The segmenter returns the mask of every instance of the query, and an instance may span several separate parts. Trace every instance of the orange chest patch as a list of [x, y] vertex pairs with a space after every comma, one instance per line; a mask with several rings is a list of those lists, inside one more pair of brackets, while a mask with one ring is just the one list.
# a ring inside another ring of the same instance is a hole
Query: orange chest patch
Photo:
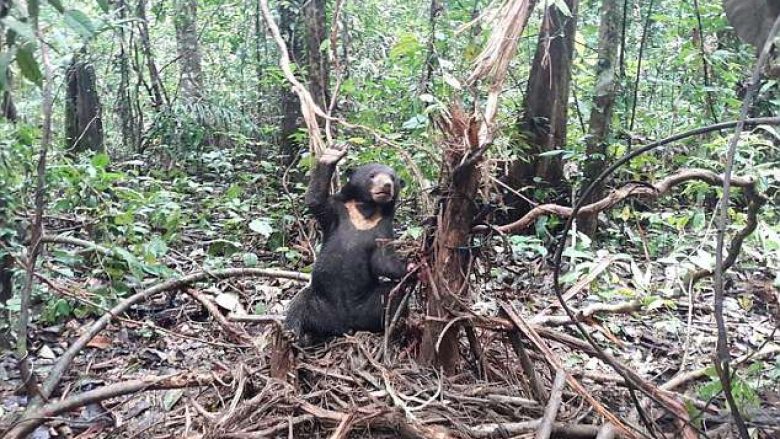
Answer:
[[363, 216], [354, 200], [351, 200], [345, 203], [349, 218], [350, 223], [358, 230], [370, 230], [377, 226], [382, 219], [381, 211], [377, 210], [371, 217], [367, 218]]

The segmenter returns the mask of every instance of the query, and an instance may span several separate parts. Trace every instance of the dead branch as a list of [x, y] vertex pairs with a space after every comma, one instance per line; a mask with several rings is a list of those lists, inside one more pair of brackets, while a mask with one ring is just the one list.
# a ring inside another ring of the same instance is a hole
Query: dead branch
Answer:
[[232, 313], [227, 315], [227, 320], [235, 322], [259, 323], [262, 324], [277, 324], [281, 325], [283, 322], [285, 317], [281, 315], [263, 315], [243, 314], [241, 315]]
[[[600, 200], [582, 207], [578, 210], [578, 214], [593, 215], [611, 208], [626, 199], [632, 197], [649, 199], [653, 200], [665, 195], [674, 187], [689, 181], [702, 181], [714, 186], [723, 184], [723, 177], [709, 170], [695, 169], [686, 169], [671, 175], [651, 186], [638, 183], [629, 183], [619, 189], [615, 190]], [[571, 217], [573, 208], [552, 204], [544, 204], [535, 207], [529, 212], [517, 221], [495, 228], [502, 233], [514, 233], [530, 227], [540, 216], [552, 214], [563, 217]], [[753, 189], [755, 185], [755, 179], [748, 177], [733, 177], [730, 181], [736, 187]], [[474, 231], [485, 231], [490, 229], [484, 226], [477, 226]]]
[[[580, 310], [573, 309], [577, 321], [585, 321], [592, 320], [593, 317], [600, 314], [616, 314], [631, 313], [642, 309], [642, 303], [638, 300], [631, 301], [614, 304], [605, 304], [599, 303], [590, 305]], [[539, 316], [535, 317], [530, 321], [534, 324], [548, 326], [560, 326], [572, 324], [574, 322], [566, 315], [557, 315], [553, 316]]]
[[535, 435], [535, 439], [549, 439], [552, 432], [553, 425], [560, 407], [564, 388], [566, 381], [566, 373], [563, 369], [558, 369], [554, 380], [549, 399], [540, 426]]
[[228, 321], [213, 301], [212, 299], [194, 289], [186, 289], [185, 291], [203, 305], [214, 319], [223, 329], [231, 342], [243, 344], [250, 344], [252, 339], [246, 331]]
[[155, 294], [180, 289], [194, 283], [210, 279], [217, 280], [240, 277], [264, 277], [283, 278], [304, 281], [309, 281], [309, 274], [272, 269], [254, 268], [229, 268], [220, 270], [195, 272], [177, 279], [172, 279], [143, 290], [123, 300], [96, 321], [79, 337], [61, 357], [51, 370], [41, 389], [42, 396], [46, 399], [50, 397], [60, 381], [63, 375], [77, 354], [100, 332], [117, 316], [125, 312], [132, 306]]
[[[659, 387], [663, 390], [671, 391], [692, 381], [706, 377], [709, 367], [705, 367], [698, 369], [678, 374], [668, 381]], [[780, 345], [768, 345], [757, 352], [741, 356], [733, 360], [734, 364], [739, 365], [751, 359], [760, 359], [769, 357], [780, 354]]]
[[74, 237], [62, 235], [50, 235], [46, 234], [41, 238], [41, 242], [76, 246], [80, 247], [84, 247], [86, 251], [94, 251], [106, 257], [112, 257], [116, 256], [114, 251], [108, 248], [92, 242]]
[[[549, 364], [557, 370], [564, 370], [564, 367], [557, 355], [542, 341], [540, 337], [529, 324], [519, 317], [509, 305], [503, 303], [499, 306], [505, 314], [509, 317], [510, 321], [519, 331], [523, 332], [542, 353]], [[566, 374], [566, 380], [573, 390], [587, 401], [599, 415], [603, 416], [628, 438], [638, 438], [639, 436], [615, 415], [609, 411], [590, 394], [572, 375]]]
[[[478, 425], [479, 426], [464, 427], [471, 437], [476, 438], [499, 438], [506, 437], [506, 435], [517, 436], [531, 433], [537, 430], [542, 422], [541, 418], [533, 421], [506, 423], [494, 423]], [[599, 431], [599, 427], [585, 424], [574, 424], [552, 423], [552, 432], [557, 437], [591, 439], [595, 437]]]
[[25, 414], [23, 419], [11, 427], [3, 437], [9, 439], [22, 439], [50, 418], [58, 416], [75, 409], [90, 404], [125, 395], [143, 391], [209, 386], [216, 385], [229, 380], [229, 376], [218, 379], [214, 374], [181, 373], [156, 377], [150, 377], [111, 384], [46, 404]]

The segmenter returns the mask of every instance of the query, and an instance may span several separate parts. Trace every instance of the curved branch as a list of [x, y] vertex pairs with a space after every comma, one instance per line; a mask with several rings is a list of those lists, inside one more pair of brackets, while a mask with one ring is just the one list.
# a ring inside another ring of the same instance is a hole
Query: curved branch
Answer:
[[[708, 170], [696, 169], [689, 169], [680, 171], [667, 177], [653, 185], [638, 183], [629, 183], [619, 189], [615, 190], [600, 200], [582, 207], [577, 214], [591, 215], [611, 208], [620, 202], [631, 197], [642, 197], [650, 199], [656, 199], [666, 194], [674, 187], [689, 181], [702, 181], [711, 185], [723, 185], [724, 177]], [[519, 231], [532, 226], [538, 217], [549, 214], [553, 214], [564, 217], [570, 217], [574, 209], [554, 204], [544, 204], [535, 207], [520, 219], [514, 222], [495, 228], [502, 233], [510, 233]], [[750, 189], [750, 194], [756, 197], [755, 193], [752, 189], [756, 181], [750, 177], [733, 177], [730, 182], [733, 186]], [[476, 226], [475, 231], [488, 230], [486, 226]]]
[[101, 331], [117, 316], [128, 310], [131, 306], [144, 300], [152, 295], [166, 291], [178, 289], [196, 282], [212, 279], [224, 279], [238, 277], [248, 277], [252, 276], [261, 277], [283, 278], [303, 281], [307, 281], [311, 278], [308, 274], [274, 269], [252, 268], [229, 268], [219, 270], [195, 272], [177, 279], [168, 280], [141, 291], [125, 299], [116, 305], [94, 323], [75, 341], [54, 366], [42, 386], [41, 392], [44, 399], [49, 399], [64, 373], [70, 365], [75, 357], [87, 344], [93, 338]]
[[47, 420], [83, 406], [116, 397], [143, 391], [208, 386], [221, 383], [229, 380], [218, 379], [212, 374], [179, 373], [163, 376], [154, 376], [111, 384], [71, 396], [65, 399], [56, 401], [45, 405], [26, 414], [24, 418], [10, 428], [3, 437], [9, 439], [24, 438]]

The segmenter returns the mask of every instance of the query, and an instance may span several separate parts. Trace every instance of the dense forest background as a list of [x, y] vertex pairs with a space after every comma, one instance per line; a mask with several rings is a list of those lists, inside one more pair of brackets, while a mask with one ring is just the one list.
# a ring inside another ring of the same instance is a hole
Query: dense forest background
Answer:
[[[538, 428], [508, 430], [496, 425], [540, 417], [523, 400], [494, 398], [458, 388], [460, 375], [444, 391], [437, 370], [468, 371], [467, 388], [477, 383], [514, 383], [541, 404], [561, 397], [556, 372], [589, 379], [588, 389], [607, 409], [592, 403], [572, 383], [561, 418], [573, 424], [612, 412], [629, 417], [636, 437], [655, 433], [775, 437], [780, 399], [780, 112], [777, 60], [770, 55], [754, 94], [750, 80], [762, 42], [735, 32], [720, 0], [538, 0], [505, 64], [490, 64], [494, 82], [473, 80], [509, 8], [487, 0], [0, 0], [0, 387], [4, 427], [69, 393], [62, 385], [87, 393], [101, 385], [188, 371], [236, 371], [243, 364], [228, 393], [180, 389], [203, 385], [203, 375], [185, 382], [146, 382], [90, 402], [45, 414], [72, 419], [31, 426], [39, 437], [65, 436], [63, 424], [74, 431], [126, 437], [342, 437], [374, 431], [352, 407], [366, 403], [333, 402], [316, 391], [350, 394], [331, 382], [308, 383], [309, 399], [275, 388], [273, 381], [244, 382], [271, 363], [264, 355], [283, 350], [280, 337], [266, 332], [307, 278], [320, 241], [302, 200], [319, 144], [349, 144], [350, 151], [340, 168], [380, 161], [393, 167], [406, 182], [396, 222], [401, 251], [426, 271], [410, 290], [412, 323], [406, 323], [405, 347], [383, 358], [416, 365], [395, 382], [415, 397], [399, 398], [390, 387], [360, 375], [361, 366], [327, 377], [346, 386], [389, 388], [386, 404], [404, 414], [408, 428], [376, 414], [378, 429], [406, 437], [434, 437], [439, 423], [468, 437], [521, 436]], [[729, 141], [747, 96], [749, 117], [735, 156], [725, 249], [738, 240], [736, 264], [726, 258], [725, 294], [712, 279]], [[279, 44], [262, 12], [267, 6], [290, 58], [292, 72], [325, 115], [308, 113], [281, 66]], [[365, 350], [334, 347], [331, 356], [310, 361], [308, 373], [342, 368]], [[628, 161], [581, 200], [584, 187], [621, 156], [662, 140], [659, 148]], [[540, 347], [518, 322], [523, 319], [569, 338], [556, 340], [554, 355]], [[560, 281], [579, 318], [561, 312], [554, 293], [560, 259], [564, 261]], [[654, 387], [683, 376], [673, 387], [683, 402], [675, 413], [667, 396], [651, 396]], [[571, 205], [607, 201], [580, 215], [571, 233], [565, 233]], [[716, 345], [735, 358], [730, 375], [712, 367]], [[489, 126], [489, 143], [470, 142], [469, 126]], [[752, 0], [762, 19], [777, 16], [773, 1]], [[663, 143], [669, 136], [724, 122], [722, 127]], [[506, 334], [480, 327], [479, 317], [498, 318]], [[530, 361], [546, 364], [540, 377], [522, 377]], [[642, 376], [642, 385], [615, 366], [610, 357]], [[269, 411], [264, 422], [242, 418], [261, 407]], [[288, 395], [277, 410], [259, 396]], [[452, 399], [437, 412], [421, 401]], [[441, 252], [453, 251], [458, 267], [448, 266]], [[746, 24], [766, 38], [765, 21]], [[456, 292], [457, 300], [443, 300], [436, 288]], [[140, 390], [154, 390], [137, 413]], [[586, 343], [573, 323], [589, 327]], [[493, 118], [490, 95], [501, 96]]]

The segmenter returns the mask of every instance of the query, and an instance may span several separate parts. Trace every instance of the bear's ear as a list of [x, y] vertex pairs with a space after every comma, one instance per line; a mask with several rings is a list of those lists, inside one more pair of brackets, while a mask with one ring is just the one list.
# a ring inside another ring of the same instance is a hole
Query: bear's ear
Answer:
[[343, 173], [345, 176], [348, 181], [351, 178], [355, 171], [355, 169], [350, 167], [344, 170]]
[[407, 183], [406, 182], [405, 180], [399, 177], [398, 180], [399, 186], [401, 189], [405, 188]]

